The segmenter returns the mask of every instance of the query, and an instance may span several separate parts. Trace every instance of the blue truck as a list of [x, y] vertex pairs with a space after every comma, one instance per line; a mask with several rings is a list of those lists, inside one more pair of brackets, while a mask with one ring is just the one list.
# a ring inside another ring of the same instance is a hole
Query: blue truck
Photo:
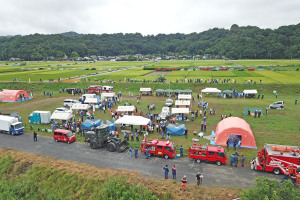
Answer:
[[13, 135], [19, 135], [23, 133], [24, 131], [24, 127], [23, 123], [19, 121], [18, 117], [14, 117], [5, 115], [0, 115], [0, 133], [5, 133]]

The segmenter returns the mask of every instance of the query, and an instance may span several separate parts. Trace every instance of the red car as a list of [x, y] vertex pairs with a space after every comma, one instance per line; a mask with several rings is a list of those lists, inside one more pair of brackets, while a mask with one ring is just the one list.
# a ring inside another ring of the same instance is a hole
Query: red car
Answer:
[[53, 137], [56, 142], [60, 141], [65, 142], [69, 144], [75, 141], [76, 141], [76, 136], [69, 130], [60, 129], [56, 129], [53, 134]]

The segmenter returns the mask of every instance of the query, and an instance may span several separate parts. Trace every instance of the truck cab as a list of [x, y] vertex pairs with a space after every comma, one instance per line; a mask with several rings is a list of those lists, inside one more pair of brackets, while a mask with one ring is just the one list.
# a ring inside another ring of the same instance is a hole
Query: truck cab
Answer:
[[11, 126], [10, 130], [12, 135], [19, 135], [23, 133], [24, 133], [24, 126], [22, 122], [18, 122], [11, 124]]
[[149, 149], [150, 156], [151, 155], [155, 155], [164, 157], [166, 159], [175, 157], [176, 147], [174, 147], [174, 143], [169, 141], [158, 141], [158, 139], [154, 139], [156, 140], [143, 140], [142, 144], [141, 145], [141, 152], [147, 153], [146, 152], [146, 150]]
[[61, 142], [65, 142], [69, 144], [75, 141], [76, 141], [76, 137], [71, 131], [62, 129], [56, 129], [53, 133], [53, 137], [56, 142], [61, 141]]

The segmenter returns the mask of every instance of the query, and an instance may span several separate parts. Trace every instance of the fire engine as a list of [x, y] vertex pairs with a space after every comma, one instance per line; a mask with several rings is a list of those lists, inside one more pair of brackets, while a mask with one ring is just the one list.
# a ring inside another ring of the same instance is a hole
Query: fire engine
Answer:
[[159, 141], [158, 139], [148, 140], [144, 139], [141, 145], [141, 152], [147, 153], [146, 152], [147, 149], [148, 147], [150, 156], [153, 155], [161, 156], [165, 158], [166, 159], [170, 158], [174, 158], [175, 156], [176, 151], [176, 147], [174, 147], [174, 143], [169, 141]]
[[292, 165], [295, 169], [300, 166], [299, 153], [299, 148], [296, 146], [277, 145], [275, 144], [265, 144], [261, 151], [257, 152], [258, 157], [257, 157], [253, 160], [254, 164], [254, 169], [261, 171], [273, 172], [274, 174], [278, 175], [281, 173], [285, 173], [287, 168]]
[[90, 85], [88, 89], [88, 93], [99, 94], [100, 94], [100, 93], [102, 90], [102, 86], [100, 85]]
[[102, 88], [102, 92], [107, 93], [109, 93], [114, 92], [113, 87], [114, 86], [103, 86]]
[[209, 146], [205, 146], [201, 144], [193, 143], [192, 142], [192, 146], [189, 147], [189, 157], [195, 159], [195, 160], [197, 163], [201, 163], [203, 161], [215, 162], [219, 167], [222, 164], [226, 164], [227, 158], [225, 152], [223, 148], [219, 146], [217, 147]]

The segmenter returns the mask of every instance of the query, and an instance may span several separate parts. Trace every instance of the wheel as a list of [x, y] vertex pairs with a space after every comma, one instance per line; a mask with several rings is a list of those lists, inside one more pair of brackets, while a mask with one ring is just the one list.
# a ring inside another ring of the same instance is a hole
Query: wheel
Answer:
[[219, 167], [222, 163], [220, 161], [216, 161], [216, 163]]
[[70, 144], [70, 141], [67, 141], [68, 144]]
[[107, 150], [111, 152], [114, 152], [116, 149], [116, 145], [115, 144], [111, 142], [112, 143], [108, 143], [107, 146]]
[[201, 160], [200, 159], [196, 159], [197, 164], [198, 163], [201, 163]]
[[90, 147], [93, 149], [97, 149], [98, 147], [97, 141], [96, 143], [95, 141], [90, 143]]
[[55, 142], [58, 142], [57, 138], [56, 140], [55, 138]]
[[168, 155], [164, 155], [164, 158], [167, 159], [170, 157]]
[[273, 170], [274, 175], [275, 174], [278, 175], [281, 173], [281, 170], [277, 168]]

